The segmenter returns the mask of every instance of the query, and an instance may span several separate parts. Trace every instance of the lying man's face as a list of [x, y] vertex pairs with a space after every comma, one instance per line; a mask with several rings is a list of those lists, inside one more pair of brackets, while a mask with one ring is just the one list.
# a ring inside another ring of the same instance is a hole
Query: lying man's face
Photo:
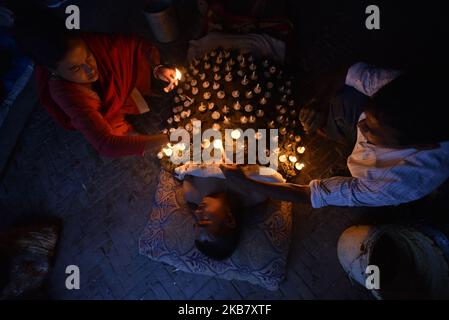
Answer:
[[198, 222], [196, 226], [196, 239], [202, 241], [208, 240], [213, 241], [223, 233], [228, 230], [236, 227], [236, 223], [235, 218], [231, 212], [229, 203], [225, 193], [221, 193], [205, 197], [195, 212]]

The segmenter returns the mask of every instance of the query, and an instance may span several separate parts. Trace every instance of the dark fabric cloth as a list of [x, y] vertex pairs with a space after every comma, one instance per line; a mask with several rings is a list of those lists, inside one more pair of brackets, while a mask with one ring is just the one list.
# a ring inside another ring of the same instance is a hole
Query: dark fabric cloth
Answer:
[[357, 136], [357, 123], [363, 111], [364, 104], [366, 103], [369, 98], [352, 87], [344, 86], [340, 92], [333, 98], [330, 104], [330, 109], [325, 129], [328, 138], [343, 144], [350, 146], [354, 146]]

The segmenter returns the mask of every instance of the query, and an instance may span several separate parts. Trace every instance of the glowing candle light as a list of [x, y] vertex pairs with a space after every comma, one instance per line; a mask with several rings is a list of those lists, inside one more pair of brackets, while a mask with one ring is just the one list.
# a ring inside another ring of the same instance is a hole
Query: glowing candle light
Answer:
[[246, 75], [244, 75], [244, 79], [242, 81], [242, 85], [244, 85], [244, 86], [248, 84], [249, 82], [249, 80], [248, 80]]
[[221, 75], [216, 73], [214, 76], [214, 80], [217, 81], [219, 81], [221, 79]]
[[214, 123], [212, 127], [213, 130], [218, 131], [222, 128], [221, 127], [220, 124], [216, 123]]
[[296, 163], [297, 161], [297, 157], [295, 156], [289, 156], [289, 161], [293, 163]]
[[250, 78], [252, 79], [250, 80], [257, 80], [258, 77], [257, 76], [255, 71], [253, 71], [253, 73], [252, 73]]
[[255, 123], [256, 121], [256, 117], [252, 115], [249, 117], [249, 122], [251, 123]]
[[240, 96], [240, 92], [238, 90], [234, 90], [232, 93], [232, 95], [234, 98], [238, 98]]
[[296, 162], [295, 167], [298, 171], [300, 171], [306, 166], [302, 163], [297, 163]]
[[231, 72], [227, 72], [229, 73], [225, 76], [225, 81], [227, 82], [231, 82], [233, 79]]
[[208, 148], [211, 144], [210, 140], [208, 139], [204, 139], [202, 142], [202, 146], [204, 149]]
[[176, 149], [180, 151], [184, 151], [186, 149], [186, 145], [184, 143], [180, 143], [176, 145]]
[[213, 120], [218, 120], [221, 116], [219, 112], [218, 111], [214, 111], [211, 116]]
[[213, 145], [215, 149], [221, 149], [223, 148], [223, 144], [221, 139], [216, 139], [213, 141]]
[[171, 157], [173, 153], [173, 150], [170, 148], [165, 148], [164, 147], [163, 152], [167, 157]]
[[224, 117], [223, 123], [226, 125], [230, 124], [230, 118], [225, 116]]
[[260, 84], [257, 84], [255, 88], [254, 87], [254, 91], [256, 94], [260, 94], [262, 90], [260, 86]]
[[282, 155], [279, 157], [279, 160], [281, 163], [285, 163], [287, 160], [287, 156], [286, 155]]
[[301, 146], [297, 148], [297, 152], [300, 154], [303, 154], [305, 151], [305, 147]]
[[[300, 142], [302, 140], [301, 136], [297, 135], [299, 136], [295, 136], [295, 140], [296, 142]], [[299, 150], [298, 151], [299, 153]]]
[[226, 105], [224, 107], [223, 105], [222, 111], [224, 114], [228, 114], [230, 112], [230, 108]]
[[225, 92], [224, 91], [220, 91], [217, 93], [217, 97], [220, 99], [224, 99], [225, 97]]
[[206, 88], [205, 89], [209, 87], [210, 85], [209, 81], [204, 81], [202, 86], [204, 87], [202, 88]]
[[241, 109], [241, 106], [238, 100], [233, 106], [234, 110], [238, 111], [239, 110]]
[[200, 112], [204, 112], [208, 109], [207, 108], [203, 103], [202, 101], [200, 105], [198, 108], [198, 109]]
[[218, 90], [220, 88], [220, 84], [216, 82], [214, 82], [213, 85], [213, 90]]
[[231, 133], [231, 138], [236, 140], [240, 138], [241, 137], [241, 133], [240, 130], [233, 130]]
[[180, 70], [176, 68], [175, 69], [175, 79], [179, 81], [180, 80], [182, 79], [182, 74]]
[[255, 135], [255, 139], [258, 140], [262, 139], [263, 135], [261, 132], [257, 132]]
[[246, 124], [248, 122], [248, 118], [246, 116], [242, 116], [240, 119], [240, 121], [242, 124]]
[[159, 152], [157, 155], [158, 159], [162, 159], [164, 157], [164, 153], [163, 152]]
[[263, 117], [264, 115], [264, 111], [260, 109], [256, 111], [256, 116], [259, 117]]

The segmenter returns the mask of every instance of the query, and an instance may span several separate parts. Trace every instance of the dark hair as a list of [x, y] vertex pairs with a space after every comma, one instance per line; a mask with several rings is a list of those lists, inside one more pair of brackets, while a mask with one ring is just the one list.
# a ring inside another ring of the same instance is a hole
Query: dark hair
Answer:
[[36, 7], [35, 9], [16, 12], [15, 27], [14, 32], [18, 47], [38, 65], [53, 68], [57, 67], [58, 62], [62, 60], [69, 49], [72, 40], [79, 38], [79, 33], [67, 30], [64, 21], [56, 17], [50, 11]]
[[218, 236], [216, 240], [212, 241], [206, 240], [195, 240], [195, 245], [198, 250], [205, 255], [210, 258], [218, 261], [226, 259], [232, 255], [236, 248], [238, 244], [239, 240], [239, 233], [237, 227], [232, 229], [228, 229]]
[[447, 89], [447, 80], [444, 79], [445, 71], [438, 70], [439, 74], [433, 74], [428, 71], [418, 70], [414, 70], [405, 73], [384, 87], [376, 94], [372, 97], [364, 110], [374, 116], [381, 126], [387, 126], [396, 130], [398, 134], [397, 139], [401, 145], [428, 144], [436, 143], [449, 140], [449, 127], [446, 115], [447, 113], [447, 103], [443, 95]]
[[219, 234], [214, 234], [215, 240], [212, 241], [208, 240], [195, 240], [195, 245], [198, 250], [205, 255], [210, 258], [218, 261], [226, 259], [232, 255], [236, 248], [239, 242], [240, 235], [239, 220], [239, 214], [240, 208], [234, 208], [231, 213], [236, 220], [236, 227], [226, 227], [221, 230]]

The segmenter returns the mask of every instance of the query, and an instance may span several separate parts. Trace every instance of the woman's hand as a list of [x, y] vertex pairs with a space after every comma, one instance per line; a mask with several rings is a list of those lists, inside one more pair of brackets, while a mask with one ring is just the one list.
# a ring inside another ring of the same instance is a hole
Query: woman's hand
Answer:
[[160, 66], [155, 68], [154, 73], [155, 78], [156, 78], [163, 81], [168, 83], [168, 86], [164, 88], [164, 91], [168, 93], [169, 92], [173, 90], [179, 84], [179, 80], [177, 79], [176, 78], [176, 71], [174, 68], [170, 68], [165, 66]]

